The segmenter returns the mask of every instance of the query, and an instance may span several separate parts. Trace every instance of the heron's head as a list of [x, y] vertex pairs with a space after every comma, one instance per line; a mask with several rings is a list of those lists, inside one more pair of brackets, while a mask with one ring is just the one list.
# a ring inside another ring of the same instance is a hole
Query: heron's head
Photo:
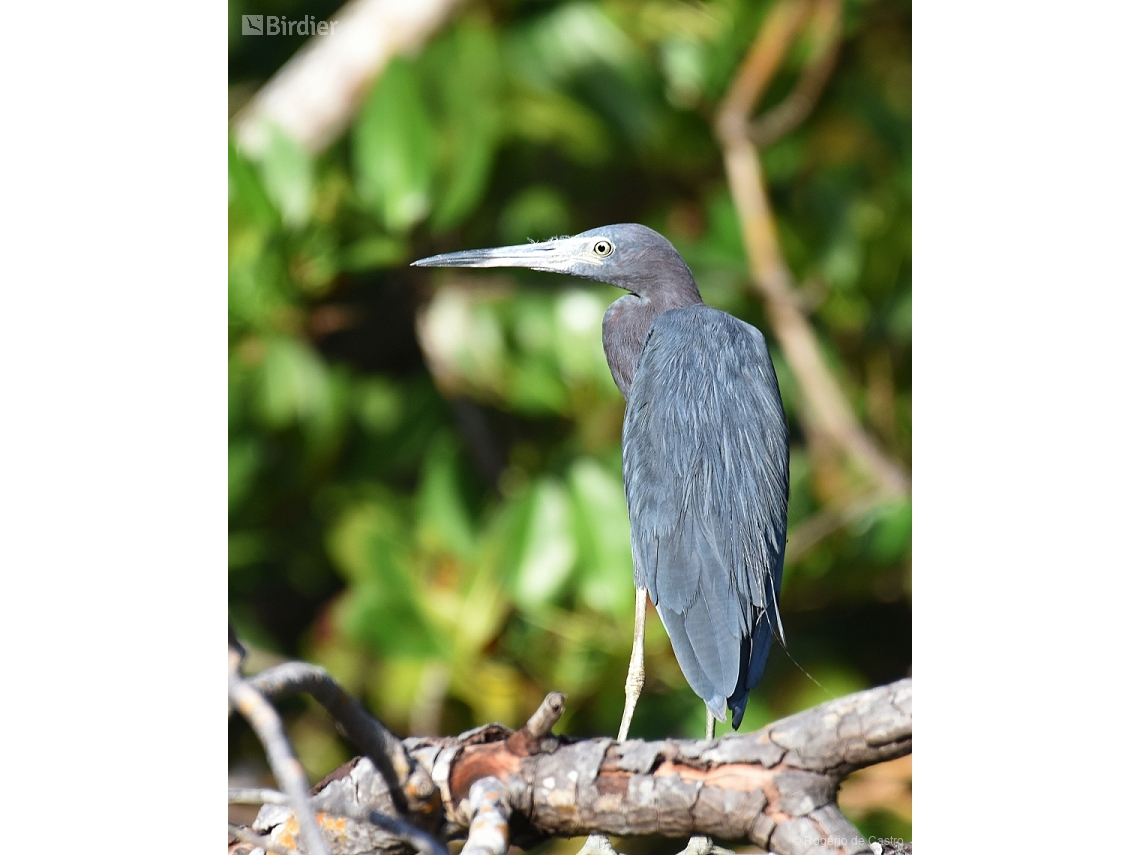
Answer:
[[653, 230], [641, 225], [625, 223], [600, 227], [569, 237], [555, 238], [539, 243], [448, 253], [414, 261], [411, 265], [422, 267], [512, 267], [560, 273], [610, 284], [647, 298], [665, 292], [701, 301], [691, 271], [669, 241]]

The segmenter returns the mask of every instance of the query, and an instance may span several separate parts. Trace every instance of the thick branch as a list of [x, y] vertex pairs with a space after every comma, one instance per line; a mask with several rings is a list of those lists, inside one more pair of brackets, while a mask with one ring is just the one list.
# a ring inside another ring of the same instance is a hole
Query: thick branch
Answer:
[[[802, 851], [773, 834], [787, 822], [797, 829], [809, 822], [817, 832], [799, 837], [854, 836], [857, 832], [839, 813], [834, 802], [839, 782], [856, 769], [902, 756], [910, 752], [910, 680], [843, 698], [780, 721], [756, 733], [710, 741], [615, 742], [606, 738], [561, 744], [556, 750], [519, 758], [505, 740], [472, 745], [458, 752], [453, 760], [437, 757], [434, 777], [440, 778], [440, 760], [447, 765], [452, 805], [462, 805], [472, 782], [494, 776], [506, 782], [516, 814], [526, 816], [536, 836], [576, 836], [593, 832], [621, 836], [656, 834], [679, 837], [701, 834], [736, 840], [746, 839], [779, 852]], [[461, 812], [448, 817], [462, 825]]]
[[[594, 832], [623, 836], [657, 834], [681, 838], [699, 834], [750, 842], [786, 855], [819, 852], [853, 853], [874, 851], [837, 809], [835, 799], [840, 781], [854, 770], [908, 754], [911, 746], [911, 683], [908, 679], [836, 700], [772, 724], [757, 733], [710, 740], [616, 741], [608, 738], [572, 742], [525, 728], [515, 733], [493, 724], [456, 737], [404, 740], [410, 755], [428, 769], [439, 788], [446, 820], [440, 832], [448, 838], [469, 837], [475, 816], [485, 816], [491, 851], [504, 845], [502, 804], [509, 806], [510, 842], [525, 848], [551, 836], [570, 837]], [[320, 805], [331, 799], [366, 808], [387, 797], [383, 780], [369, 760], [361, 758], [339, 769], [318, 787]], [[336, 855], [373, 851], [407, 852], [407, 845], [369, 826], [348, 823], [334, 843]], [[274, 841], [292, 818], [285, 809], [266, 807], [253, 827]], [[530, 721], [543, 723], [551, 717], [540, 710]]]

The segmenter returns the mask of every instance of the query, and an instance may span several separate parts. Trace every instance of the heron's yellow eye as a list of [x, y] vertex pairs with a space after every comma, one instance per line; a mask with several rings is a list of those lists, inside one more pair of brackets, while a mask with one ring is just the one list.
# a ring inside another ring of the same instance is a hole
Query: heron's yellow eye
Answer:
[[611, 243], [606, 240], [599, 240], [594, 244], [593, 249], [595, 254], [601, 257], [605, 257], [612, 253], [613, 248]]

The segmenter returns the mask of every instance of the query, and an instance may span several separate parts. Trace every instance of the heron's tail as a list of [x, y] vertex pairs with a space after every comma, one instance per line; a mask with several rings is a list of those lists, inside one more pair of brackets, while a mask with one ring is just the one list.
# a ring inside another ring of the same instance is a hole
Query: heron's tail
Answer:
[[[767, 611], [761, 613], [751, 634], [741, 640], [740, 670], [736, 688], [728, 700], [728, 706], [732, 711], [732, 726], [734, 730], [739, 729], [747, 704], [749, 691], [758, 684], [765, 667], [771, 646], [774, 626]], [[782, 626], [780, 632], [782, 637]]]

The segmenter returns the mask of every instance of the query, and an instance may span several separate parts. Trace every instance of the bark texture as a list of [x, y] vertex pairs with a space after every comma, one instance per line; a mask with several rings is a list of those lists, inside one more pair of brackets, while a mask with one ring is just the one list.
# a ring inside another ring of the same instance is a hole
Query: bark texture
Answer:
[[[403, 818], [437, 836], [450, 839], [478, 837], [478, 851], [501, 852], [509, 843], [526, 848], [552, 836], [571, 837], [597, 832], [617, 836], [661, 835], [679, 838], [706, 834], [725, 841], [746, 841], [782, 855], [817, 853], [878, 853], [910, 850], [865, 840], [837, 808], [835, 800], [841, 780], [857, 769], [906, 755], [911, 751], [911, 683], [910, 678], [842, 698], [781, 720], [757, 732], [708, 740], [616, 741], [607, 738], [572, 741], [549, 734], [562, 708], [561, 695], [550, 695], [525, 728], [515, 732], [494, 724], [455, 737], [404, 739], [403, 746], [415, 765], [428, 771], [439, 792], [431, 799], [419, 800]], [[383, 777], [368, 758], [358, 758], [334, 772], [312, 790], [318, 808], [337, 805], [386, 813], [399, 810]], [[335, 855], [377, 852], [410, 852], [412, 844], [377, 827], [337, 816], [335, 807], [317, 818]], [[275, 845], [295, 849], [298, 829], [290, 808], [266, 805], [253, 827]]]

